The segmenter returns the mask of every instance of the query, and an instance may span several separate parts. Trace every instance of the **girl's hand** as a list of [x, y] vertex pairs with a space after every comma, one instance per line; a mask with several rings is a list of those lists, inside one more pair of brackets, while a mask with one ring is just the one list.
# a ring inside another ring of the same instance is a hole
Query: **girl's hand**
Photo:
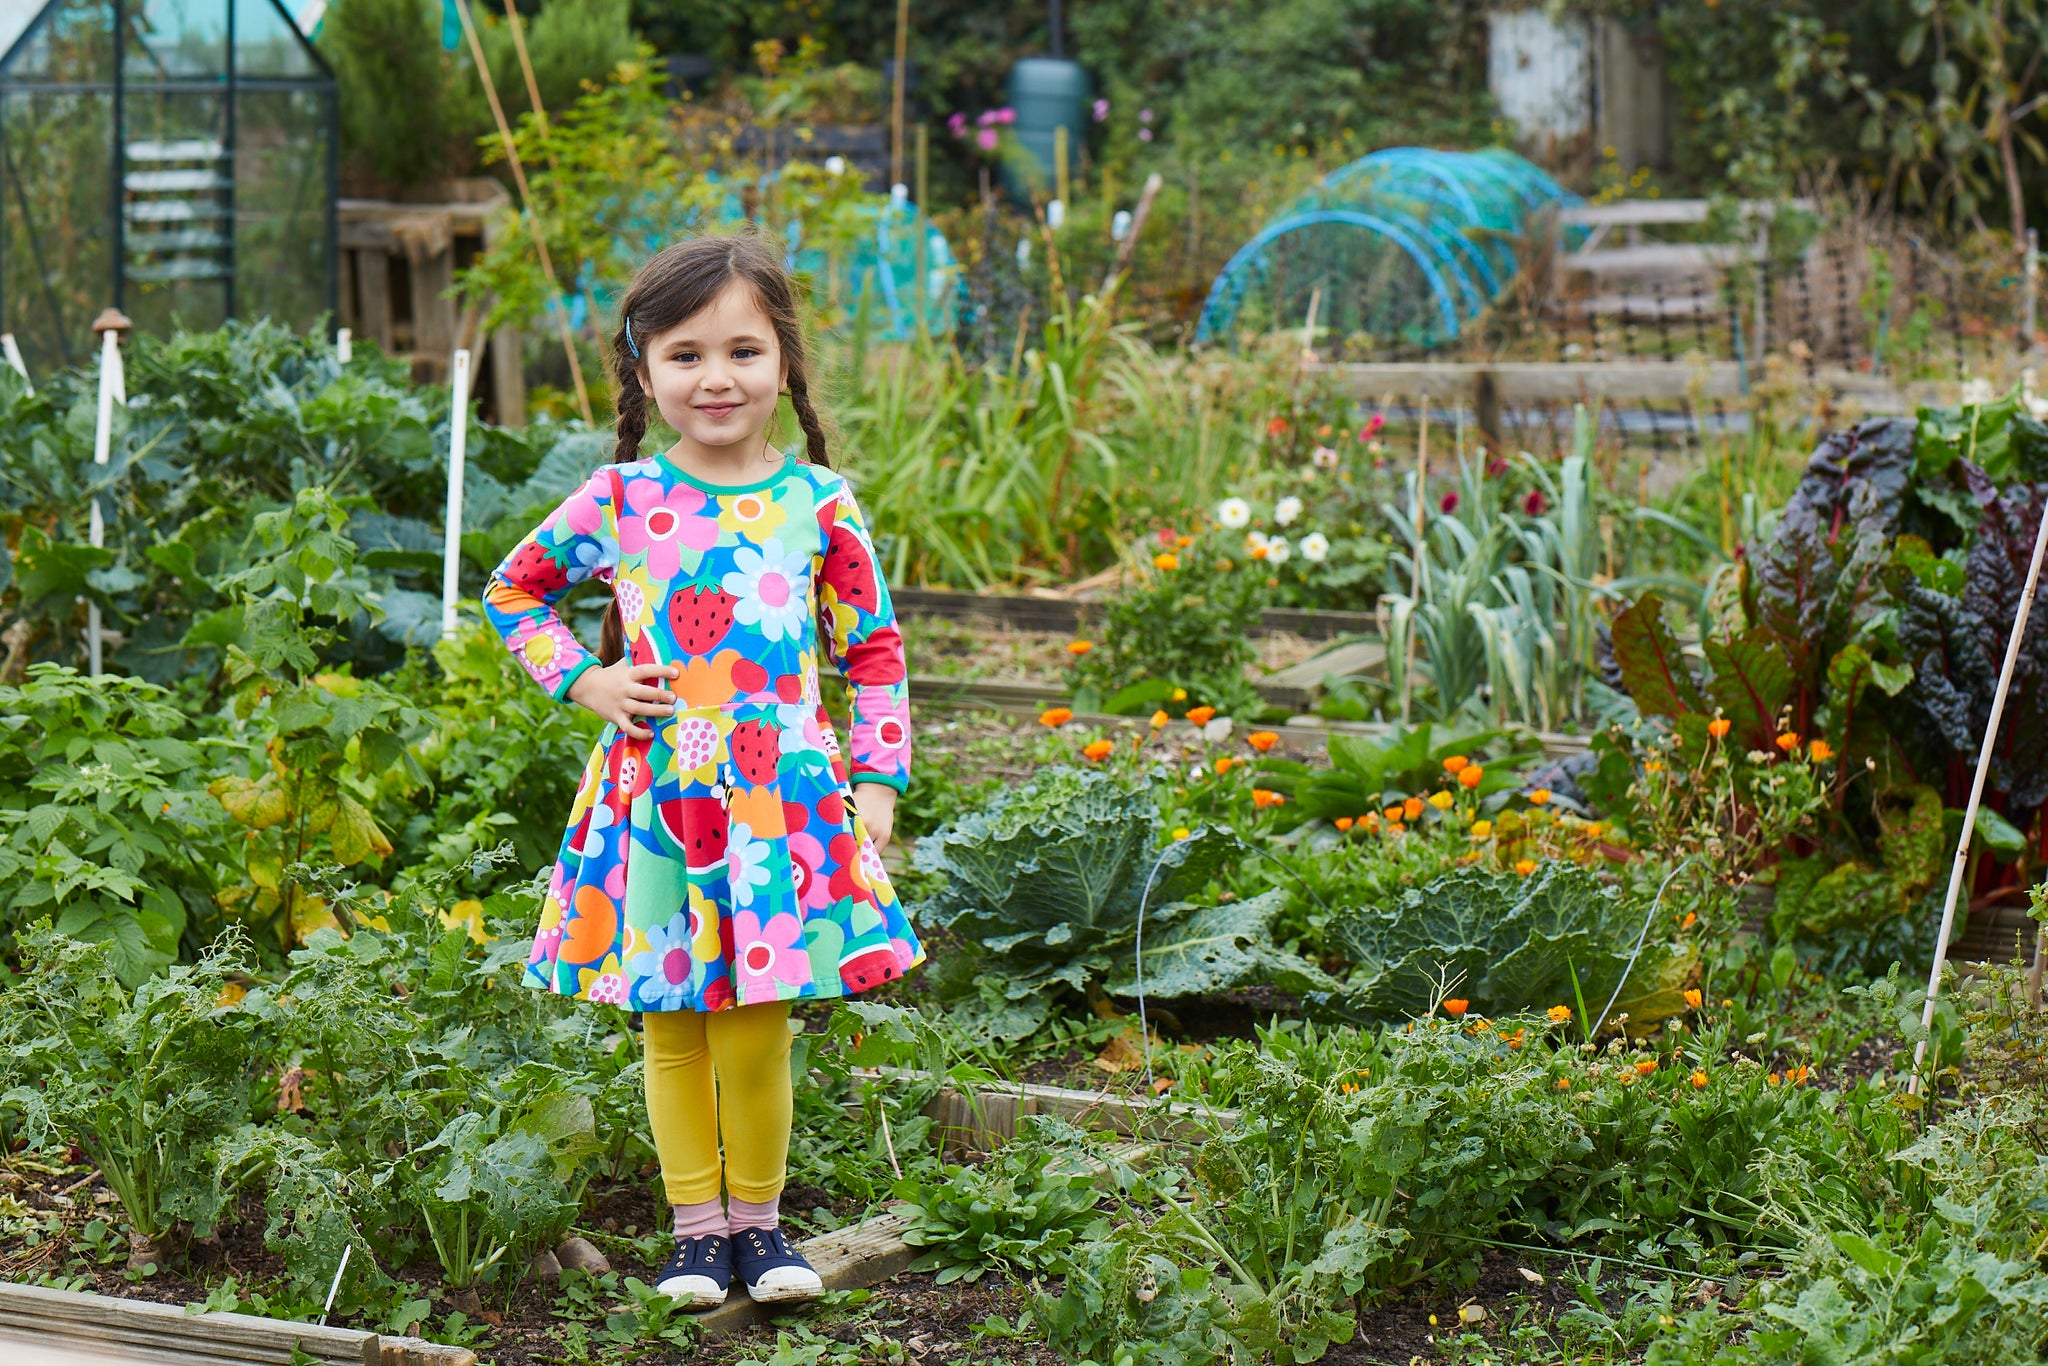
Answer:
[[673, 716], [676, 696], [665, 687], [652, 684], [649, 680], [669, 680], [679, 677], [679, 669], [671, 665], [631, 664], [623, 660], [610, 666], [587, 669], [572, 684], [567, 698], [619, 727], [620, 732], [641, 739], [652, 739], [653, 731], [632, 721], [634, 716]]
[[894, 788], [880, 782], [858, 783], [853, 789], [854, 806], [877, 853], [881, 852], [890, 842], [893, 830], [894, 814], [899, 793]]

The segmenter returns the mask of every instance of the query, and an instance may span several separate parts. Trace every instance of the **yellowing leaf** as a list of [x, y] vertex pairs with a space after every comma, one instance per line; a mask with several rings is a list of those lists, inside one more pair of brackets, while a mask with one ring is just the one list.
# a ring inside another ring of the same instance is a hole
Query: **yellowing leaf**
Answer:
[[361, 863], [373, 855], [380, 857], [391, 853], [393, 847], [380, 829], [369, 811], [348, 795], [338, 793], [330, 838], [335, 859], [345, 866]]
[[439, 912], [440, 922], [447, 928], [466, 927], [471, 940], [478, 944], [486, 943], [488, 938], [484, 925], [484, 908], [480, 900], [467, 899], [457, 902], [450, 910]]
[[254, 781], [238, 776], [223, 777], [208, 785], [207, 791], [217, 798], [234, 821], [254, 829], [266, 829], [287, 819], [290, 813], [288, 796], [272, 775], [266, 775], [263, 779]]

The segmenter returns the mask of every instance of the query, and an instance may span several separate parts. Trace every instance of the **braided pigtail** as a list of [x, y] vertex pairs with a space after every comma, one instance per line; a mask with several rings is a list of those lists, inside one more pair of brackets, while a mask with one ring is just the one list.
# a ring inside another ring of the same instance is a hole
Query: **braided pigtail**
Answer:
[[827, 431], [817, 409], [810, 396], [807, 377], [800, 356], [792, 359], [788, 374], [788, 382], [791, 405], [805, 436], [807, 458], [811, 464], [829, 468]]
[[626, 356], [621, 346], [617, 359], [616, 372], [618, 384], [616, 432], [617, 439], [613, 459], [620, 464], [639, 459], [639, 445], [647, 432], [648, 422], [647, 415], [648, 397], [639, 380], [637, 363]]

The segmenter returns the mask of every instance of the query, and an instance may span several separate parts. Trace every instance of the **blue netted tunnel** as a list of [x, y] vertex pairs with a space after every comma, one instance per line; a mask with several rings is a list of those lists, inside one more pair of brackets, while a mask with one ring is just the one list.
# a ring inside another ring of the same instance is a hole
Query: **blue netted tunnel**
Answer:
[[1198, 323], [1197, 342], [1227, 341], [1241, 334], [1311, 326], [1318, 338], [1334, 338], [1346, 353], [1424, 352], [1458, 338], [1499, 296], [1517, 272], [1516, 244], [1527, 239], [1532, 220], [1543, 210], [1581, 202], [1536, 166], [1507, 151], [1449, 152], [1394, 147], [1373, 153], [1325, 176], [1234, 254], [1213, 283]]

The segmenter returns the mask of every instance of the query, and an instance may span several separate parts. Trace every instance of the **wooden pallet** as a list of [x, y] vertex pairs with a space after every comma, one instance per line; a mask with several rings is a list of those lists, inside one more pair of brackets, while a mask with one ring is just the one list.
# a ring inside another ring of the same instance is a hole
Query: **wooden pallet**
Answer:
[[323, 1366], [474, 1366], [477, 1354], [465, 1348], [448, 1347], [417, 1339], [229, 1313], [191, 1314], [182, 1306], [0, 1282], [0, 1361], [9, 1366], [136, 1366], [173, 1362], [185, 1366], [290, 1366], [295, 1349]]

